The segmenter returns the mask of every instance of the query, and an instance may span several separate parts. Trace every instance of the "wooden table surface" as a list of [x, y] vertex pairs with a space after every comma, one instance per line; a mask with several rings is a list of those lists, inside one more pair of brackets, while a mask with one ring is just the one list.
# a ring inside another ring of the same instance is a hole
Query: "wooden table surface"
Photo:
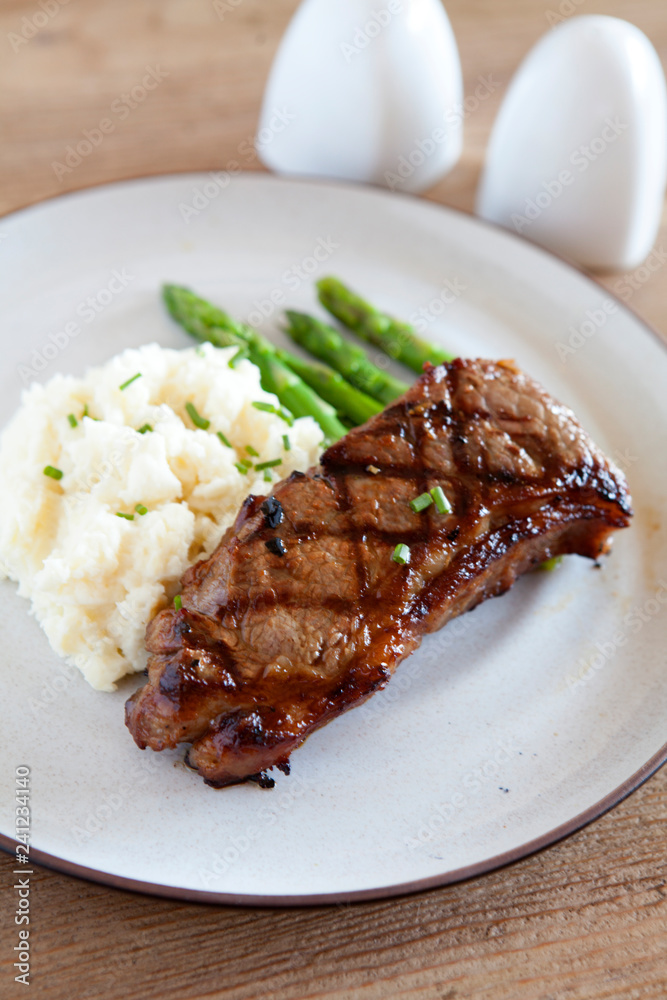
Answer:
[[[667, 997], [667, 768], [609, 814], [563, 842], [503, 870], [461, 884], [401, 899], [355, 905], [289, 910], [250, 909], [184, 904], [108, 889], [43, 869], [34, 876], [31, 902], [32, 996], [54, 1000], [89, 997], [118, 998], [300, 998], [407, 997], [425, 1000], [555, 1000], [661, 998]], [[223, 168], [255, 128], [264, 83], [273, 53], [298, 0], [217, 0], [195, 0], [0, 0], [0, 213], [79, 187], [159, 172]], [[647, 33], [667, 64], [667, 15], [663, 0], [450, 0], [448, 8], [461, 50], [467, 93], [473, 93], [478, 77], [491, 75], [499, 88], [467, 119], [465, 153], [458, 167], [427, 196], [470, 211], [489, 128], [511, 74], [532, 43], [548, 28], [548, 13], [606, 13], [630, 19]], [[58, 179], [51, 164], [106, 114], [112, 102], [138, 82], [148, 66], [163, 70], [166, 78], [73, 172]], [[20, 996], [25, 987], [13, 982], [13, 864], [4, 854], [0, 860], [2, 943], [0, 950], [0, 998]], [[667, 332], [667, 297], [660, 271], [634, 292], [630, 305], [662, 332]], [[604, 280], [614, 289], [619, 275]]]

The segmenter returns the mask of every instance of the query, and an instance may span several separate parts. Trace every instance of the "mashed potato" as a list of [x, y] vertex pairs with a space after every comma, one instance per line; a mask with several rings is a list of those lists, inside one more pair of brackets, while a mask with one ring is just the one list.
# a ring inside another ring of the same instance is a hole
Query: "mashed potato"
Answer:
[[[179, 351], [152, 345], [126, 351], [80, 378], [59, 375], [24, 392], [21, 408], [5, 431], [0, 446], [0, 574], [18, 582], [19, 593], [32, 601], [32, 609], [55, 651], [76, 665], [94, 688], [110, 691], [121, 676], [145, 669], [144, 631], [149, 618], [172, 600], [183, 572], [192, 562], [211, 553], [248, 493], [270, 493], [272, 482], [317, 462], [323, 433], [312, 417], [300, 418], [290, 427], [280, 415], [253, 407], [253, 401], [279, 405], [275, 397], [261, 389], [257, 367], [245, 360], [229, 368], [234, 349], [219, 349], [210, 345]], [[282, 464], [268, 471], [243, 470], [243, 462], [259, 463], [279, 458]], [[211, 424], [206, 430], [196, 427], [186, 405]]]

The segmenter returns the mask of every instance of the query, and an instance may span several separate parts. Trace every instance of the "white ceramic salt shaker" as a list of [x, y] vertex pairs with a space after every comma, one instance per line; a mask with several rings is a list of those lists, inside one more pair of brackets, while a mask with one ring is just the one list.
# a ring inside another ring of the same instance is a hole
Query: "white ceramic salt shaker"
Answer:
[[639, 265], [653, 245], [661, 219], [667, 175], [667, 92], [664, 73], [655, 49], [639, 29], [626, 21], [606, 16], [578, 16], [558, 25], [535, 45], [513, 78], [493, 129], [477, 201], [477, 213], [591, 269], [630, 269]]
[[292, 20], [278, 50], [266, 88], [256, 141], [257, 153], [266, 166], [280, 173], [325, 177], [373, 183], [410, 192], [426, 189], [456, 164], [462, 148], [462, 83], [459, 55], [451, 26], [440, 0], [304, 0]]

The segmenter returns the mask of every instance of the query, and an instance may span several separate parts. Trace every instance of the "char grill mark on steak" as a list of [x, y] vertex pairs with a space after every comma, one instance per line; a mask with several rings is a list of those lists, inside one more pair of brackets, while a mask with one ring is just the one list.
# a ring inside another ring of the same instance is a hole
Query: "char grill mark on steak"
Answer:
[[[149, 681], [126, 705], [126, 721], [138, 745], [158, 750], [189, 742], [188, 763], [216, 788], [257, 777], [273, 766], [286, 767], [290, 753], [314, 730], [386, 684], [397, 664], [419, 645], [422, 635], [511, 586], [518, 575], [550, 556], [573, 551], [595, 559], [609, 548], [609, 534], [628, 524], [631, 513], [625, 481], [581, 429], [573, 415], [509, 363], [459, 360], [427, 371], [402, 399], [325, 451], [318, 469], [293, 474], [275, 487], [273, 498], [249, 497], [211, 558], [188, 569], [183, 579], [183, 609], [161, 611], [148, 627]], [[453, 507], [452, 515], [438, 514], [434, 505], [416, 515], [409, 507], [410, 499], [440, 484]], [[391, 562], [392, 550], [401, 541], [411, 547], [408, 567]]]

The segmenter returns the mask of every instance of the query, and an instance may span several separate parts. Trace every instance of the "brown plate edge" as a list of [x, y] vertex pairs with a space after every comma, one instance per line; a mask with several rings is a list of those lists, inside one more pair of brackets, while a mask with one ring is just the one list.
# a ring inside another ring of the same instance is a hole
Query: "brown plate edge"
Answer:
[[[667, 742], [655, 755], [623, 783], [598, 802], [570, 820], [534, 839], [505, 852], [464, 867], [420, 880], [375, 888], [348, 892], [301, 895], [268, 896], [214, 892], [146, 882], [86, 867], [36, 849], [30, 851], [31, 862], [59, 872], [118, 889], [167, 898], [197, 903], [279, 908], [354, 903], [402, 896], [460, 882], [512, 864], [544, 849], [574, 833], [602, 816], [640, 787], [667, 762]], [[13, 855], [18, 843], [0, 833], [0, 848]]]

